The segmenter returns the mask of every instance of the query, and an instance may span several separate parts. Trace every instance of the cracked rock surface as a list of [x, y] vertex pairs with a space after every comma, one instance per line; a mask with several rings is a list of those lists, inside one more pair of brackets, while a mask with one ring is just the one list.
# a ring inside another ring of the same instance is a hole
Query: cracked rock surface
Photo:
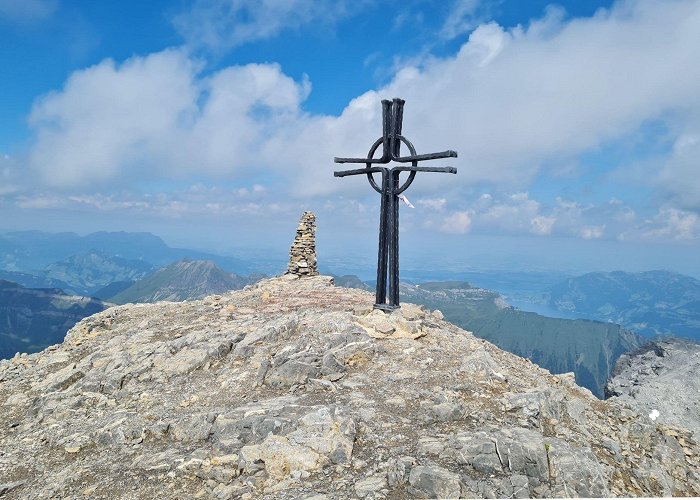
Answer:
[[606, 396], [614, 398], [627, 404], [642, 414], [649, 415], [658, 423], [684, 427], [693, 432], [695, 440], [700, 436], [700, 372], [700, 344], [684, 339], [670, 337], [656, 339], [629, 353], [623, 354], [617, 362], [613, 373], [605, 388]]
[[390, 315], [372, 310], [373, 295], [363, 291], [333, 287], [332, 278], [284, 276], [260, 282], [239, 291], [191, 302], [117, 306], [79, 322], [68, 334], [64, 343], [34, 354], [0, 362], [0, 494], [8, 498], [72, 497], [113, 498], [369, 498], [535, 497], [700, 495], [698, 447], [687, 430], [657, 423], [616, 401], [601, 401], [573, 383], [571, 375], [554, 375], [442, 320], [441, 315], [407, 303]]

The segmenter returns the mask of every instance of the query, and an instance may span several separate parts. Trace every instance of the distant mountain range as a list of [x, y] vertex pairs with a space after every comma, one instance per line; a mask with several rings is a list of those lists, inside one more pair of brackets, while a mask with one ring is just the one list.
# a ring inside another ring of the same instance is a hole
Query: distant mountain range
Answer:
[[156, 271], [109, 298], [110, 301], [120, 304], [135, 302], [177, 301], [199, 299], [211, 294], [219, 294], [232, 290], [239, 289], [258, 280], [262, 276], [256, 275], [245, 277], [224, 271], [211, 261], [200, 261], [188, 259], [184, 259]]
[[373, 291], [374, 287], [363, 281], [358, 277], [354, 275], [349, 275], [337, 276], [333, 276], [335, 285], [348, 288], [355, 288], [364, 290], [369, 291]]
[[655, 271], [632, 273], [616, 271], [607, 273], [591, 273], [565, 280], [551, 288], [549, 292], [549, 304], [558, 310], [584, 317], [620, 324], [646, 337], [653, 337], [660, 334], [672, 334], [700, 341], [700, 281], [690, 277], [666, 271]]
[[57, 289], [29, 289], [15, 283], [0, 280], [0, 359], [13, 356], [17, 352], [36, 352], [48, 346], [62, 341], [67, 331], [81, 319], [106, 309], [110, 304], [91, 298], [68, 295]]
[[246, 263], [238, 259], [189, 250], [170, 248], [159, 238], [149, 233], [95, 233], [85, 236], [68, 233], [55, 234], [30, 231], [0, 234], [0, 281], [2, 288], [0, 295], [0, 359], [11, 356], [18, 352], [35, 352], [63, 340], [66, 333], [77, 321], [116, 303], [193, 299], [242, 287], [259, 279], [264, 275], [254, 273], [244, 277], [232, 271], [244, 272], [256, 269], [256, 265]]
[[39, 288], [59, 288], [68, 293], [77, 295], [92, 296], [99, 290], [116, 281], [128, 281], [132, 282], [141, 278], [152, 272], [156, 268], [151, 264], [141, 260], [127, 259], [110, 255], [102, 251], [93, 251], [88, 253], [73, 255], [57, 262], [51, 263], [42, 270], [34, 271], [33, 274], [0, 270], [0, 278], [18, 283], [26, 287]]
[[[48, 346], [62, 341], [67, 331], [82, 318], [101, 311], [112, 305], [134, 302], [178, 301], [203, 298], [208, 295], [218, 294], [243, 287], [260, 279], [263, 275], [252, 275], [244, 277], [223, 270], [210, 261], [199, 261], [184, 259], [154, 272], [135, 282], [115, 282], [96, 292], [104, 300], [68, 294], [59, 289], [28, 288], [8, 281], [0, 280], [0, 359], [13, 356], [17, 352], [36, 352]], [[74, 263], [85, 262], [88, 270], [94, 259], [67, 259]], [[75, 281], [76, 277], [67, 274], [66, 278]]]
[[181, 259], [186, 258], [201, 260], [211, 260], [227, 271], [245, 274], [253, 272], [263, 272], [256, 263], [194, 250], [169, 247], [162, 239], [150, 233], [110, 232], [98, 232], [83, 236], [72, 233], [49, 233], [38, 231], [9, 232], [0, 236], [0, 270], [20, 272], [36, 275], [37, 271], [43, 271], [50, 265], [77, 255], [98, 253], [131, 261], [140, 261], [150, 264], [155, 268], [159, 268]]
[[642, 341], [640, 337], [618, 325], [588, 320], [571, 320], [547, 317], [510, 307], [497, 292], [476, 288], [465, 282], [431, 282], [418, 285], [401, 284], [402, 300], [422, 304], [432, 309], [439, 309], [447, 320], [495, 344], [501, 348], [529, 359], [554, 373], [574, 372], [578, 384], [588, 388], [597, 396], [603, 398], [604, 386], [620, 355], [641, 345]]

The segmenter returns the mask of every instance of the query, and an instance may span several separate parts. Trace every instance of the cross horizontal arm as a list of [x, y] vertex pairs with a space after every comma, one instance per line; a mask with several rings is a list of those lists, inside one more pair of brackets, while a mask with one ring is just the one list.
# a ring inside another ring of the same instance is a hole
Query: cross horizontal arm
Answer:
[[407, 156], [390, 158], [341, 158], [337, 157], [333, 159], [335, 163], [355, 163], [386, 164], [393, 160], [397, 162], [406, 163], [416, 161], [421, 161], [439, 159], [454, 157], [458, 156], [456, 152], [452, 150], [447, 150], [447, 151], [432, 153]]
[[391, 161], [389, 158], [343, 158], [335, 157], [334, 160], [335, 163], [362, 163], [381, 164], [385, 164]]
[[420, 161], [456, 157], [458, 156], [456, 152], [452, 150], [448, 150], [446, 151], [433, 153], [414, 155], [410, 156], [398, 157], [393, 158], [394, 161], [404, 163], [416, 161]]
[[334, 174], [335, 177], [341, 177], [371, 173], [376, 173], [385, 171], [389, 170], [387, 168], [379, 167], [373, 167], [371, 168], [365, 168], [343, 171], [335, 171]]
[[423, 172], [438, 172], [455, 174], [457, 173], [457, 169], [453, 167], [434, 167], [402, 166], [398, 166], [391, 169], [393, 171]]

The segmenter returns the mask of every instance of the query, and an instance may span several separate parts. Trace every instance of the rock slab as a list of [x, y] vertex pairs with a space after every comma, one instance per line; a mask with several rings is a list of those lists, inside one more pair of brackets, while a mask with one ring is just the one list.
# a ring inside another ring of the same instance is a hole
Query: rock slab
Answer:
[[204, 300], [118, 306], [82, 320], [68, 334], [66, 340], [39, 353], [0, 362], [0, 494], [4, 498], [239, 498], [243, 499], [352, 498], [488, 498], [700, 495], [700, 449], [687, 430], [655, 423], [614, 399], [602, 402], [574, 384], [570, 376], [555, 376], [524, 359], [501, 350], [420, 307], [408, 303], [390, 315], [373, 313], [374, 295], [365, 291], [334, 287], [331, 277], [286, 275]]

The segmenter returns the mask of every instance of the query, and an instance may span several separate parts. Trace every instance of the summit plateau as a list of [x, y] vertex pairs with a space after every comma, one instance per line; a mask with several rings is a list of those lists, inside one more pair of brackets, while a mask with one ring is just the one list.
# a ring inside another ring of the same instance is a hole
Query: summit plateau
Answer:
[[0, 492], [8, 498], [66, 497], [119, 498], [404, 498], [626, 496], [700, 495], [700, 450], [689, 431], [655, 422], [616, 401], [601, 401], [573, 382], [573, 374], [554, 375], [449, 323], [438, 313], [408, 303], [389, 315], [372, 309], [372, 293], [333, 286], [331, 277], [285, 275], [203, 300], [117, 306], [81, 320], [68, 334], [64, 342], [33, 355], [20, 355], [0, 363]]

